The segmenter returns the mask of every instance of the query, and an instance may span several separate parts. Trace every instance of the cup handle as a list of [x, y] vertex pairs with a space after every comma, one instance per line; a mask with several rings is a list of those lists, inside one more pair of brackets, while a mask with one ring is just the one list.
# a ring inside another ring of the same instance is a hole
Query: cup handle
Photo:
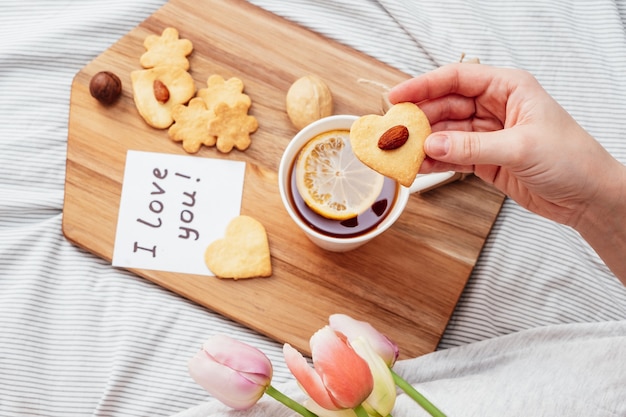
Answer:
[[443, 185], [463, 178], [465, 174], [452, 171], [427, 174], [418, 174], [411, 186], [409, 188], [410, 193], [422, 193], [433, 189]]

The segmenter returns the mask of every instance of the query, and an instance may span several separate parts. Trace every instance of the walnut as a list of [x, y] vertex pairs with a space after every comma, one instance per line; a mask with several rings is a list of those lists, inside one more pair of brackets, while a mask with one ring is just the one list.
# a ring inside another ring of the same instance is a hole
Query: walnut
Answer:
[[296, 128], [300, 129], [317, 120], [331, 115], [333, 111], [333, 101], [330, 89], [320, 77], [313, 75], [307, 75], [296, 80], [289, 89], [286, 96], [286, 105], [287, 113], [291, 121]]

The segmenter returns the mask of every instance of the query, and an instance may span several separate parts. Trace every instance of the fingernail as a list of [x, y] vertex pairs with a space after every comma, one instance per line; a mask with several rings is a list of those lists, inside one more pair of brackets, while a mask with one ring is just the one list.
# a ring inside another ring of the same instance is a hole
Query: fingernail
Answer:
[[425, 150], [428, 155], [435, 158], [445, 156], [449, 152], [450, 146], [450, 142], [448, 136], [444, 134], [431, 134], [427, 139], [425, 143]]

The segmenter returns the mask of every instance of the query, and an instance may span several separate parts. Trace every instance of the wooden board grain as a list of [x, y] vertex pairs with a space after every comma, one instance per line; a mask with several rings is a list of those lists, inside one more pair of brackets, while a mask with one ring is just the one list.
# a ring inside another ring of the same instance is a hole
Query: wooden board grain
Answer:
[[[313, 245], [289, 218], [279, 199], [277, 176], [280, 155], [295, 132], [285, 113], [284, 97], [291, 83], [305, 74], [315, 73], [327, 81], [335, 99], [335, 114], [367, 114], [381, 111], [381, 85], [393, 85], [409, 76], [359, 52], [314, 33], [242, 1], [211, 0], [200, 3], [172, 0], [81, 70], [74, 79], [71, 96], [63, 224], [63, 232], [70, 241], [107, 260], [112, 257], [126, 153], [129, 149], [185, 155], [179, 143], [169, 140], [166, 131], [150, 128], [137, 113], [132, 98], [130, 72], [139, 68], [139, 58], [144, 51], [143, 41], [149, 34], [160, 34], [166, 26], [177, 27], [181, 37], [192, 40], [195, 49], [190, 58], [190, 72], [199, 88], [203, 88], [210, 74], [241, 78], [253, 103], [250, 113], [258, 119], [260, 126], [247, 150], [221, 154], [214, 148], [203, 148], [196, 157], [220, 158], [247, 162], [241, 214], [251, 214], [266, 226], [270, 243], [274, 273], [271, 278], [234, 281], [210, 277], [145, 270], [132, 271], [141, 276], [281, 342], [288, 342], [308, 354], [308, 338], [327, 322], [329, 314], [341, 312], [372, 323], [399, 344], [402, 357], [417, 356], [434, 350], [456, 305], [502, 203], [503, 195], [473, 177], [423, 194], [412, 196], [405, 212], [390, 230], [354, 252], [339, 254], [326, 252]], [[123, 96], [112, 107], [103, 107], [88, 94], [89, 79], [100, 70], [114, 71], [123, 80]]]

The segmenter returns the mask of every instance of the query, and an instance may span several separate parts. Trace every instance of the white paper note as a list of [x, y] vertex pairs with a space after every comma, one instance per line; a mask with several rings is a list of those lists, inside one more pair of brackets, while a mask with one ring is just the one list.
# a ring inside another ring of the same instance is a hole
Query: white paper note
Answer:
[[245, 162], [222, 160], [190, 156], [134, 151], [128, 151], [125, 169], [112, 264], [119, 267], [145, 269], [204, 275], [213, 275], [204, 262], [204, 252], [211, 242], [223, 237], [227, 224], [240, 213], [245, 169]]

